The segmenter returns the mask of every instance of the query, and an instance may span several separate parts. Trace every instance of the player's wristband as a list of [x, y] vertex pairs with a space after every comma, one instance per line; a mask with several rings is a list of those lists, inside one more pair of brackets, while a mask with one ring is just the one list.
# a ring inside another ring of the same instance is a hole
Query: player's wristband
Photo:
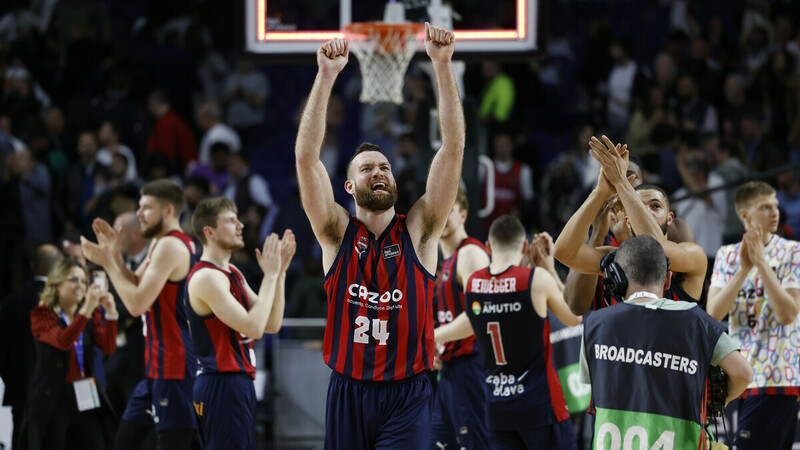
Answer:
[[105, 314], [105, 319], [115, 321], [119, 319], [119, 314], [111, 314], [107, 312]]

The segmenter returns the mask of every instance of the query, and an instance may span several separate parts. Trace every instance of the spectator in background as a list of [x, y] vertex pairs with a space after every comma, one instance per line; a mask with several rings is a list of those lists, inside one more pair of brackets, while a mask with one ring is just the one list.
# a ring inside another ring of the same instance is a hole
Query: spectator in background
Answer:
[[[758, 108], [752, 108], [747, 110], [742, 116], [740, 129], [748, 163], [757, 171], [760, 172], [778, 167], [786, 161], [786, 155], [783, 150], [766, 136], [764, 128], [764, 119], [763, 114]], [[770, 180], [774, 186], [774, 180]]]
[[[342, 157], [342, 149], [340, 145], [340, 130], [345, 118], [345, 103], [339, 95], [332, 93], [330, 97], [327, 112], [326, 129], [321, 150], [320, 158], [330, 178], [333, 179], [340, 175], [344, 175], [343, 168], [340, 172], [340, 161], [348, 159], [349, 155]], [[383, 142], [389, 140], [397, 130], [393, 130], [391, 113], [399, 107], [393, 104], [378, 103], [361, 105], [360, 124], [363, 139]], [[295, 126], [299, 125], [308, 98], [306, 96], [299, 104], [293, 119]]]
[[[105, 360], [104, 365], [108, 381], [107, 386], [107, 391], [110, 402], [115, 411], [119, 412], [123, 411], [138, 382], [144, 375], [144, 341], [142, 333], [142, 321], [140, 317], [133, 317], [119, 298], [115, 291], [113, 291], [115, 303], [120, 316], [118, 321], [117, 338], [117, 350]], [[147, 252], [147, 241], [142, 236], [139, 220], [134, 212], [130, 211], [118, 215], [114, 221], [113, 226], [118, 233], [120, 249], [125, 265], [130, 271], [135, 271], [145, 259]]]
[[795, 171], [781, 173], [777, 178], [779, 187], [776, 196], [780, 204], [786, 215], [786, 223], [791, 229], [793, 238], [800, 236], [800, 175], [795, 168]]
[[[324, 276], [320, 259], [316, 257], [310, 257], [303, 260], [301, 273], [292, 285], [286, 307], [286, 317], [299, 318], [317, 318], [322, 319], [326, 318], [327, 297], [324, 287]], [[310, 340], [305, 346], [321, 351], [324, 332], [324, 327], [299, 327], [291, 330], [291, 338]]]
[[793, 56], [782, 48], [772, 54], [768, 67], [764, 67], [760, 76], [761, 88], [766, 106], [769, 123], [769, 132], [772, 139], [781, 141], [786, 140], [789, 145], [797, 148], [800, 144], [800, 75], [796, 70]]
[[66, 259], [74, 261], [85, 267], [86, 265], [86, 260], [80, 246], [80, 233], [76, 230], [65, 233], [60, 239], [61, 245], [61, 249]]
[[762, 68], [768, 64], [769, 58], [769, 38], [767, 29], [760, 25], [756, 25], [742, 33], [742, 45], [744, 53], [741, 57], [747, 75], [754, 78]]
[[418, 151], [418, 147], [414, 139], [413, 134], [409, 133], [400, 136], [394, 150], [394, 156], [393, 171], [398, 174], [396, 180], [398, 191], [398, 197], [395, 207], [399, 214], [406, 214], [414, 203], [418, 198], [416, 186], [417, 182], [416, 177], [416, 159]]
[[656, 151], [656, 147], [650, 139], [650, 135], [653, 129], [660, 124], [678, 125], [674, 113], [667, 106], [665, 102], [664, 92], [658, 86], [651, 86], [647, 91], [647, 95], [639, 102], [639, 106], [635, 109], [631, 118], [627, 131], [627, 141], [632, 156], [640, 157], [645, 154]]
[[198, 158], [198, 163], [207, 165], [211, 163], [211, 149], [214, 144], [221, 143], [226, 144], [232, 152], [239, 152], [241, 149], [241, 140], [235, 130], [228, 125], [222, 122], [222, 110], [217, 102], [209, 100], [199, 105], [196, 114], [196, 121], [199, 127], [204, 133], [200, 143]]
[[210, 147], [209, 164], [202, 163], [196, 164], [190, 172], [189, 177], [201, 177], [207, 180], [209, 187], [209, 192], [213, 194], [217, 194], [223, 190], [227, 186], [229, 178], [228, 167], [231, 149], [228, 144], [221, 142], [216, 142]]
[[711, 47], [708, 40], [701, 36], [696, 36], [691, 42], [689, 58], [683, 68], [684, 71], [692, 76], [696, 81], [699, 92], [702, 92], [705, 100], [715, 105], [720, 105], [722, 98], [722, 78], [719, 67], [711, 57]]
[[46, 127], [42, 120], [37, 117], [29, 119], [28, 147], [31, 151], [35, 159], [45, 165], [54, 180], [60, 179], [70, 162], [65, 152], [59, 148], [52, 148]]
[[151, 114], [156, 120], [155, 125], [147, 143], [147, 152], [151, 153], [159, 151], [165, 153], [175, 172], [182, 174], [188, 163], [197, 159], [197, 146], [192, 130], [186, 122], [173, 111], [168, 95], [165, 91], [158, 89], [148, 95], [148, 108]]
[[181, 227], [189, 235], [195, 239], [193, 227], [191, 225], [191, 221], [193, 213], [199, 202], [210, 195], [210, 185], [207, 179], [199, 175], [195, 175], [188, 178], [184, 187], [184, 194], [186, 202], [181, 218]]
[[126, 157], [121, 153], [117, 153], [112, 156], [111, 165], [108, 169], [109, 179], [107, 188], [99, 194], [91, 198], [86, 204], [85, 208], [89, 217], [100, 217], [110, 222], [118, 215], [126, 211], [134, 210], [138, 208], [139, 189], [143, 183], [138, 177], [130, 181], [125, 180], [128, 164]]
[[110, 448], [111, 422], [114, 413], [110, 410], [103, 386], [98, 383], [93, 384], [100, 394], [94, 401], [96, 408], [80, 411], [76, 402], [77, 388], [73, 389], [73, 382], [87, 383], [86, 377], [97, 377], [103, 368], [95, 364], [96, 359], [91, 356], [96, 346], [109, 356], [115, 351], [118, 315], [112, 295], [95, 284], [88, 286], [89, 277], [85, 268], [73, 261], [66, 260], [59, 262], [50, 273], [39, 303], [31, 312], [32, 333], [35, 339], [36, 359], [25, 415], [25, 433], [22, 448], [37, 449], [68, 449], [67, 442], [84, 449], [101, 450]]
[[[506, 132], [496, 134], [493, 140], [494, 184], [494, 208], [490, 214], [483, 219], [486, 231], [494, 220], [503, 215], [510, 214], [520, 218], [527, 211], [531, 211], [534, 195], [532, 173], [528, 165], [515, 161], [513, 153], [513, 143], [511, 135]], [[483, 183], [486, 179], [484, 174]]]
[[147, 154], [145, 157], [142, 165], [143, 169], [143, 177], [144, 181], [152, 181], [161, 178], [167, 178], [174, 182], [179, 186], [183, 186], [183, 178], [174, 172], [174, 167], [168, 157], [162, 152], [159, 151]]
[[741, 137], [740, 132], [741, 119], [747, 110], [753, 106], [748, 105], [745, 89], [747, 81], [744, 76], [736, 73], [731, 73], [725, 78], [724, 85], [724, 100], [721, 110], [721, 131], [723, 139], [738, 139]]
[[42, 118], [47, 132], [47, 136], [50, 141], [50, 148], [64, 151], [69, 150], [69, 147], [64, 136], [64, 112], [57, 106], [52, 106], [43, 110], [42, 111]]
[[16, 132], [21, 135], [26, 135], [27, 133], [25, 118], [37, 115], [43, 104], [34, 91], [34, 82], [29, 71], [22, 66], [7, 67], [4, 72], [2, 95], [0, 98], [0, 110], [11, 117], [17, 125]]
[[53, 190], [52, 180], [50, 174], [45, 166], [34, 159], [32, 152], [26, 150], [15, 153], [9, 168], [13, 178], [15, 176], [18, 184], [19, 200], [22, 210], [25, 228], [24, 238], [26, 243], [31, 244], [50, 242], [53, 238], [51, 209]]
[[727, 209], [725, 191], [719, 190], [697, 196], [688, 196], [700, 194], [707, 190], [722, 186], [725, 182], [720, 175], [710, 171], [710, 166], [703, 153], [683, 145], [679, 151], [677, 160], [679, 172], [684, 186], [672, 193], [672, 198], [685, 200], [674, 202], [675, 215], [687, 221], [695, 234], [695, 242], [703, 248], [709, 261], [713, 259], [722, 243], [723, 230]]
[[83, 230], [88, 229], [91, 220], [86, 214], [86, 205], [91, 198], [99, 194], [107, 187], [109, 176], [107, 166], [97, 163], [96, 156], [98, 149], [97, 136], [91, 131], [85, 131], [79, 135], [77, 145], [78, 162], [73, 163], [67, 168], [63, 188], [60, 192], [63, 196], [63, 204], [66, 209], [66, 221], [65, 230], [69, 231], [74, 229]]
[[630, 118], [634, 100], [642, 89], [643, 76], [636, 62], [632, 57], [632, 43], [626, 39], [617, 39], [612, 41], [608, 51], [613, 63], [607, 82], [608, 88], [608, 94], [605, 118], [611, 134], [620, 135], [626, 131]]
[[38, 244], [51, 241], [53, 237], [52, 211], [52, 183], [50, 175], [44, 165], [36, 163], [31, 152], [26, 149], [9, 154], [5, 159], [2, 188], [2, 193], [4, 197], [2, 222], [3, 226], [1, 239], [3, 244], [0, 263], [7, 286], [4, 294], [21, 288], [29, 277], [27, 266], [30, 260], [29, 256]]
[[656, 57], [654, 61], [654, 71], [653, 80], [655, 84], [662, 92], [665, 104], [668, 109], [673, 110], [677, 107], [677, 91], [676, 84], [678, 71], [674, 59], [666, 52], [661, 52]]
[[[715, 166], [711, 171], [722, 177], [723, 183], [727, 185], [744, 180], [748, 173], [748, 168], [743, 162], [743, 149], [738, 142], [726, 139], [721, 140], [714, 135], [710, 135], [705, 138], [704, 147], [709, 153]], [[723, 230], [723, 244], [725, 245], [737, 242], [744, 231], [743, 226], [734, 207], [734, 193], [737, 186], [729, 186], [725, 191], [727, 210]]]
[[686, 130], [693, 130], [702, 133], [713, 133], [717, 132], [718, 126], [718, 121], [716, 108], [705, 99], [701, 98], [696, 79], [687, 73], [679, 77], [677, 86], [678, 106], [676, 111], [678, 121], [682, 128]]
[[99, 143], [102, 147], [98, 150], [96, 157], [97, 162], [107, 167], [111, 167], [114, 155], [120, 154], [126, 160], [126, 169], [123, 176], [124, 181], [133, 181], [138, 177], [138, 173], [135, 155], [131, 149], [120, 142], [120, 130], [118, 125], [110, 120], [104, 120], [101, 124], [98, 133], [98, 137]]
[[513, 79], [504, 72], [499, 62], [485, 58], [481, 63], [482, 76], [487, 81], [482, 94], [478, 113], [482, 123], [489, 127], [489, 137], [491, 137], [497, 126], [504, 124], [508, 122], [515, 105], [515, 85]]
[[270, 94], [270, 86], [269, 81], [265, 74], [258, 70], [253, 62], [240, 58], [237, 65], [237, 70], [229, 75], [225, 81], [221, 101], [222, 105], [226, 107], [226, 122], [237, 131], [245, 147], [254, 147], [263, 144], [263, 132], [262, 128], [264, 117], [264, 106]]
[[33, 373], [35, 351], [30, 319], [32, 310], [39, 302], [39, 297], [47, 281], [48, 274], [65, 257], [53, 244], [42, 244], [36, 249], [31, 265], [33, 277], [24, 288], [3, 299], [0, 308], [0, 342], [15, 344], [0, 346], [0, 375], [5, 386], [3, 401], [3, 406], [10, 406], [13, 419], [13, 428], [12, 447], [22, 449], [19, 437], [22, 427], [23, 412], [27, 397], [29, 380]]
[[273, 205], [273, 200], [270, 194], [268, 183], [261, 174], [253, 173], [250, 169], [250, 165], [249, 158], [241, 153], [232, 153], [228, 159], [228, 171], [230, 178], [228, 184], [221, 194], [234, 202], [240, 214], [246, 213], [251, 205], [258, 205], [268, 211]]

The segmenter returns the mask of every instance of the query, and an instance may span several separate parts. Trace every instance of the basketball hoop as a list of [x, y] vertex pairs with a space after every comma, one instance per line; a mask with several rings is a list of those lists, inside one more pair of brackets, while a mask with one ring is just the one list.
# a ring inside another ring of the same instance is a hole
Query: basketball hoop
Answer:
[[402, 91], [404, 77], [409, 63], [417, 49], [424, 26], [418, 23], [359, 22], [350, 24], [345, 26], [345, 35], [349, 42], [349, 48], [356, 56], [359, 62], [362, 74], [362, 91], [360, 97], [361, 103], [391, 102], [399, 105], [403, 102]]

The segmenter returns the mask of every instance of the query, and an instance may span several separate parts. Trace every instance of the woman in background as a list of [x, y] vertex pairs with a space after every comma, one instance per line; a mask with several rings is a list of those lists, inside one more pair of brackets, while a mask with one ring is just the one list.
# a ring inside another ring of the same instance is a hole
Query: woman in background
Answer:
[[[36, 362], [23, 429], [23, 440], [28, 439], [23, 448], [37, 449], [110, 449], [111, 421], [115, 414], [109, 408], [102, 386], [93, 382], [96, 372], [94, 353], [96, 345], [104, 354], [112, 354], [116, 348], [117, 321], [118, 315], [112, 295], [103, 286], [96, 284], [88, 285], [88, 273], [83, 266], [73, 260], [63, 260], [51, 271], [37, 307], [31, 311], [31, 323], [36, 349]], [[82, 399], [87, 397], [90, 409], [78, 410], [78, 390], [83, 390]]]

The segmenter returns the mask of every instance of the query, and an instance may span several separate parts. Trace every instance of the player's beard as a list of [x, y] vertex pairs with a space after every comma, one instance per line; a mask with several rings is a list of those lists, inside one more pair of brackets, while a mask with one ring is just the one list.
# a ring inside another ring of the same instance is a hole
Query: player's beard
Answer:
[[164, 220], [163, 216], [160, 216], [158, 221], [154, 224], [148, 227], [141, 227], [141, 234], [145, 239], [149, 239], [154, 237], [158, 235], [163, 231], [164, 225]]
[[394, 206], [398, 197], [396, 185], [392, 184], [393, 185], [387, 185], [389, 191], [379, 193], [368, 187], [366, 188], [360, 188], [357, 184], [355, 187], [355, 201], [357, 205], [365, 209], [373, 211], [384, 211]]
[[243, 239], [239, 238], [240, 239], [226, 240], [222, 240], [218, 241], [218, 246], [223, 250], [231, 252], [244, 248], [245, 246]]
[[669, 225], [669, 224], [668, 220], [665, 220], [663, 224], [660, 225], [660, 229], [661, 228], [664, 235], [665, 235], [666, 237]]

